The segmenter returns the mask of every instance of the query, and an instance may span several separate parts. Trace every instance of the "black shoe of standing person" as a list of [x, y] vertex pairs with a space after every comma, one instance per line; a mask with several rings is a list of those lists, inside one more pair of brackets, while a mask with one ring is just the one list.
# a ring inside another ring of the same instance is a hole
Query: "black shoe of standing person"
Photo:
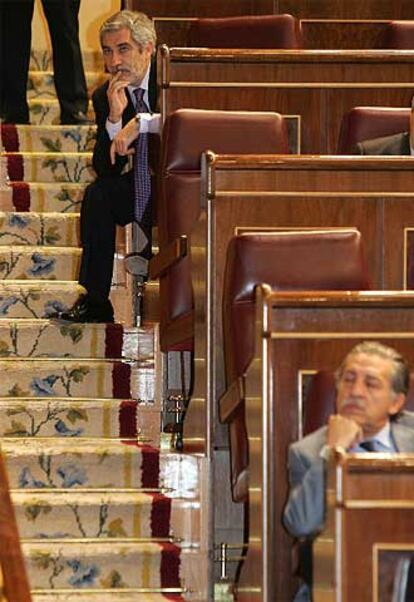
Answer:
[[94, 124], [94, 121], [88, 118], [88, 117], [85, 113], [81, 111], [77, 111], [77, 112], [69, 114], [61, 114], [61, 125], [90, 125]]
[[66, 311], [57, 313], [51, 316], [49, 318], [67, 322], [80, 323], [114, 323], [114, 314], [112, 305], [109, 299], [101, 301], [92, 300], [89, 295], [81, 295], [72, 307], [72, 308]]

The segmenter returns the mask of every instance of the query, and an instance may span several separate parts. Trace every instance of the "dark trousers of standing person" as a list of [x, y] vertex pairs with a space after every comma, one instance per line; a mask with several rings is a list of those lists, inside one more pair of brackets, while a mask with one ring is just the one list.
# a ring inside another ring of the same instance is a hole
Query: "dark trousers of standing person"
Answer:
[[[62, 123], [79, 123], [79, 113], [86, 114], [88, 101], [86, 84], [79, 41], [78, 15], [80, 6], [80, 0], [42, 0], [43, 9], [47, 20], [52, 43], [54, 76], [55, 85], [60, 105]], [[26, 96], [31, 44], [31, 24], [34, 7], [34, 0], [0, 0], [2, 48], [1, 66], [2, 78], [2, 103], [1, 112], [5, 121], [15, 123], [29, 123], [29, 114]]]
[[[80, 269], [79, 282], [86, 289], [91, 300], [98, 304], [104, 302], [109, 296], [112, 278], [115, 249], [116, 231], [116, 225], [124, 226], [134, 220], [133, 173], [129, 172], [118, 177], [99, 178], [87, 187], [81, 209], [81, 226], [82, 256]], [[147, 207], [140, 226], [149, 240], [148, 244], [142, 254], [149, 259], [152, 216], [151, 202]]]

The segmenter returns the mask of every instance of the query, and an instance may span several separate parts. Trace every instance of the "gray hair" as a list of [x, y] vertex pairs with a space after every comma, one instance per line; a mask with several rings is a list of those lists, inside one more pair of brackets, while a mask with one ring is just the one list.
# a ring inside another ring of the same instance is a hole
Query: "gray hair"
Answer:
[[101, 45], [104, 34], [115, 32], [125, 28], [131, 32], [132, 39], [141, 47], [145, 46], [149, 42], [153, 43], [155, 53], [156, 39], [156, 34], [153, 21], [145, 14], [141, 12], [125, 10], [121, 10], [110, 17], [102, 24], [99, 33]]
[[408, 392], [410, 381], [410, 377], [408, 364], [401, 354], [391, 347], [384, 345], [376, 341], [366, 341], [357, 345], [347, 354], [336, 373], [337, 382], [341, 378], [346, 364], [350, 357], [361, 354], [372, 355], [392, 361], [393, 365], [393, 371], [391, 379], [391, 387], [395, 394], [403, 393], [405, 396]]

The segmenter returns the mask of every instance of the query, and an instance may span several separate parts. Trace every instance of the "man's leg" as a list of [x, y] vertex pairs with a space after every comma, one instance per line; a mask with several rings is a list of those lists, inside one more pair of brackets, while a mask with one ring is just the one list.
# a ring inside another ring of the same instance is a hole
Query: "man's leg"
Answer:
[[0, 0], [1, 35], [2, 67], [1, 95], [2, 99], [2, 113], [5, 121], [11, 123], [29, 123], [29, 114], [26, 95], [31, 43], [31, 23], [34, 6], [34, 0]]
[[113, 268], [115, 246], [116, 224], [123, 226], [133, 221], [133, 202], [132, 179], [131, 174], [126, 174], [121, 176], [112, 178], [99, 178], [87, 187], [81, 210], [81, 237], [83, 250], [79, 278], [79, 283], [87, 290], [87, 295], [79, 300], [72, 309], [59, 316], [64, 319], [73, 321], [96, 322], [113, 321], [113, 311], [109, 299]]
[[80, 4], [80, 0], [42, 0], [44, 11], [47, 19], [52, 42], [53, 50], [54, 79], [61, 110], [61, 123], [82, 123], [86, 118], [88, 103], [87, 91], [79, 40], [79, 29], [78, 16]]

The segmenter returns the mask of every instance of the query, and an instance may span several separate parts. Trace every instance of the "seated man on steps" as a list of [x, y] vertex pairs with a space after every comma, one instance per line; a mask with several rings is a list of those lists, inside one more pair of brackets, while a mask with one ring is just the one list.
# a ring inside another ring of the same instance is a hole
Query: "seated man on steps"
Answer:
[[357, 144], [357, 153], [363, 155], [414, 155], [414, 95], [411, 101], [410, 128], [410, 132], [404, 132], [387, 136], [364, 141]]
[[[86, 188], [81, 210], [81, 227], [82, 253], [79, 282], [86, 290], [71, 309], [53, 317], [74, 322], [113, 322], [113, 309], [109, 297], [114, 262], [116, 225], [124, 226], [133, 221], [138, 221], [145, 241], [141, 254], [144, 269], [151, 255], [151, 238], [152, 216], [151, 191], [156, 188], [151, 182], [150, 163], [154, 166], [160, 123], [160, 115], [152, 113], [156, 104], [156, 78], [154, 57], [156, 36], [153, 23], [145, 14], [124, 10], [117, 13], [104, 22], [100, 30], [100, 39], [105, 66], [110, 75], [109, 80], [95, 91], [92, 98], [97, 121], [97, 137], [93, 155], [93, 166], [99, 178]], [[130, 154], [134, 156], [134, 169], [125, 172]]]
[[[325, 496], [324, 485], [325, 463], [331, 451], [339, 446], [349, 452], [414, 452], [414, 422], [411, 414], [402, 411], [409, 385], [409, 371], [406, 362], [398, 352], [391, 348], [376, 342], [364, 342], [353, 348], [345, 358], [337, 373], [337, 414], [330, 416], [328, 424], [290, 446], [288, 462], [290, 489], [288, 500], [284, 512], [284, 524], [293, 536], [312, 539], [323, 528], [325, 508]], [[304, 584], [294, 600], [309, 600], [309, 589]]]

